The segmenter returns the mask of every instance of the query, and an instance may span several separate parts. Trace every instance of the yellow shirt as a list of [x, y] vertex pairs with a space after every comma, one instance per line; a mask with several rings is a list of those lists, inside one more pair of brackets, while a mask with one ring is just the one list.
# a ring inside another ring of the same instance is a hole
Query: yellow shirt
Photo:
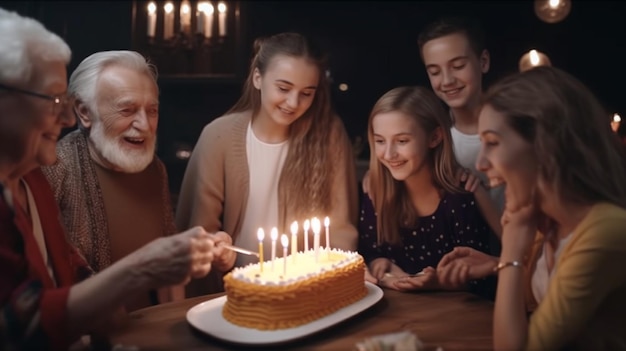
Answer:
[[596, 205], [576, 228], [569, 243], [565, 247], [558, 259], [557, 268], [552, 277], [545, 297], [531, 316], [530, 320], [526, 350], [557, 350], [564, 347], [583, 350], [626, 350], [626, 209], [607, 203], [601, 203]]

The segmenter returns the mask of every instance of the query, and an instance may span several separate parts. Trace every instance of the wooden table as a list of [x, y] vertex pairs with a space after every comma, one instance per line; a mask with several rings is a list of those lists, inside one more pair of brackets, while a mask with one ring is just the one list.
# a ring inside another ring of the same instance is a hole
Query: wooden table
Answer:
[[[445, 351], [460, 350], [492, 350], [492, 337], [493, 303], [466, 292], [437, 292], [403, 293], [384, 288], [384, 297], [369, 309], [327, 329], [279, 347], [272, 345], [271, 350], [353, 350], [356, 343], [367, 337], [406, 330], [413, 331], [429, 350], [434, 350], [440, 345]], [[250, 346], [243, 347], [225, 343], [195, 330], [186, 321], [186, 311], [199, 303], [223, 294], [215, 294], [151, 307], [133, 312], [128, 317], [123, 325], [111, 335], [112, 344], [134, 345], [144, 350], [250, 350]]]

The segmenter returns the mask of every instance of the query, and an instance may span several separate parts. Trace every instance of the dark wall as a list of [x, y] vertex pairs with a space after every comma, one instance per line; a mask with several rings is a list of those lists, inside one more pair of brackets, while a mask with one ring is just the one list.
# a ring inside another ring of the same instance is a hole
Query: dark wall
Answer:
[[178, 192], [186, 166], [186, 160], [182, 160], [176, 157], [176, 151], [180, 149], [191, 150], [205, 125], [228, 110], [235, 102], [241, 90], [239, 82], [235, 81], [219, 82], [208, 81], [200, 79], [187, 81], [171, 81], [163, 80], [159, 82], [161, 93], [161, 99], [160, 118], [158, 134], [159, 140], [159, 146], [158, 153], [165, 163], [168, 169], [171, 188], [174, 193]]
[[40, 21], [50, 30], [61, 36], [70, 46], [73, 52], [72, 59], [69, 68], [69, 73], [77, 66], [79, 62], [87, 56], [97, 51], [106, 50], [129, 49], [131, 45], [132, 1], [0, 1], [0, 7], [16, 11], [21, 14], [32, 17]]
[[[203, 127], [213, 119], [226, 111], [238, 99], [241, 89], [241, 83], [238, 77], [227, 79], [200, 78], [196, 79], [175, 79], [163, 75], [159, 78], [160, 98], [160, 115], [158, 131], [158, 146], [157, 153], [167, 166], [170, 179], [170, 187], [174, 193], [178, 191], [187, 162], [176, 157], [177, 148], [192, 149]], [[72, 49], [73, 55], [68, 71], [68, 76], [84, 58], [97, 51], [108, 50], [135, 49], [132, 45], [132, 19], [133, 1], [48, 1], [44, 2], [30, 1], [0, 1], [1, 7], [38, 19], [49, 29], [64, 38]]]
[[[553, 64], [574, 74], [591, 87], [609, 111], [626, 115], [626, 101], [623, 97], [622, 81], [626, 81], [626, 66], [623, 62], [626, 55], [626, 1], [573, 1], [570, 16], [558, 24], [547, 24], [540, 21], [533, 12], [533, 1], [398, 1], [376, 2], [242, 1], [240, 47], [235, 57], [240, 74], [233, 79], [160, 79], [161, 99], [161, 113], [159, 131], [159, 156], [164, 159], [170, 173], [172, 189], [177, 192], [186, 163], [174, 157], [177, 148], [194, 146], [203, 126], [227, 110], [238, 98], [251, 53], [252, 42], [256, 37], [292, 30], [302, 32], [321, 42], [331, 54], [330, 59], [333, 80], [333, 101], [353, 139], [365, 135], [367, 116], [376, 99], [389, 89], [401, 85], [429, 85], [416, 43], [417, 35], [426, 23], [444, 14], [466, 14], [479, 18], [485, 27], [492, 60], [491, 70], [485, 77], [486, 85], [506, 74], [517, 70], [519, 58], [530, 49], [535, 48], [549, 55]], [[0, 1], [0, 6], [37, 18], [52, 30], [66, 39], [74, 53], [70, 71], [84, 58], [95, 51], [115, 49], [132, 49], [132, 19], [133, 1], [19, 1]], [[350, 89], [344, 93], [337, 89], [338, 83], [347, 83]]]
[[626, 66], [623, 61], [626, 56], [626, 1], [593, 1], [573, 0], [571, 14], [562, 22], [550, 24], [540, 21], [535, 14], [532, 0], [506, 1], [364, 1], [360, 2], [290, 1], [258, 2], [250, 5], [249, 32], [253, 34], [267, 34], [288, 30], [301, 31], [321, 39], [330, 48], [333, 73], [336, 83], [347, 82], [350, 88], [345, 94], [335, 89], [335, 102], [353, 135], [365, 134], [367, 116], [376, 99], [391, 88], [401, 85], [429, 85], [425, 70], [419, 56], [416, 40], [421, 29], [429, 22], [442, 15], [461, 14], [478, 18], [484, 26], [492, 59], [490, 72], [485, 75], [485, 86], [506, 74], [518, 71], [518, 61], [524, 53], [534, 48], [547, 54], [554, 65], [574, 74], [591, 88], [610, 111], [626, 115], [626, 100], [621, 86], [626, 77]]

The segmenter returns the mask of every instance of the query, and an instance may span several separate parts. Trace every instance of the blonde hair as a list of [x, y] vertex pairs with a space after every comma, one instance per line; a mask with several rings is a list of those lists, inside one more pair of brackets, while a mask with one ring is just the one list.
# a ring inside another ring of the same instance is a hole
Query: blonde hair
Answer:
[[279, 198], [285, 198], [286, 204], [297, 218], [303, 218], [307, 216], [328, 214], [332, 204], [330, 200], [332, 180], [334, 176], [329, 146], [338, 137], [329, 131], [335, 131], [339, 121], [331, 109], [329, 85], [326, 76], [326, 57], [319, 48], [300, 33], [280, 33], [267, 38], [257, 39], [254, 44], [255, 54], [250, 66], [249, 74], [244, 84], [242, 96], [226, 114], [251, 110], [254, 118], [261, 108], [260, 91], [254, 87], [253, 80], [255, 68], [263, 77], [273, 58], [280, 55], [305, 59], [319, 69], [319, 80], [311, 106], [304, 114], [289, 126], [289, 148], [279, 182], [285, 186], [279, 186]]
[[626, 185], [624, 181], [626, 173], [623, 148], [614, 132], [610, 128], [609, 115], [589, 89], [573, 76], [559, 69], [551, 67], [539, 67], [531, 70], [506, 77], [491, 87], [484, 96], [484, 103], [504, 115], [507, 123], [525, 139], [533, 145], [541, 178], [555, 189], [559, 197], [565, 201], [584, 204], [606, 201], [626, 208]]
[[368, 124], [368, 138], [370, 146], [370, 196], [377, 214], [377, 230], [379, 243], [385, 242], [396, 244], [400, 242], [399, 230], [400, 224], [404, 226], [411, 226], [417, 224], [417, 215], [403, 181], [395, 180], [387, 168], [381, 164], [374, 152], [374, 141], [373, 118], [381, 113], [400, 112], [414, 119], [416, 125], [424, 131], [426, 136], [430, 137], [437, 129], [441, 129], [442, 141], [435, 147], [430, 149], [428, 157], [429, 167], [433, 174], [433, 179], [435, 186], [447, 192], [457, 193], [464, 191], [457, 185], [456, 172], [459, 167], [453, 152], [450, 130], [452, 123], [441, 102], [430, 89], [422, 87], [412, 87], [408, 86], [393, 89], [383, 95], [375, 104], [370, 114]]

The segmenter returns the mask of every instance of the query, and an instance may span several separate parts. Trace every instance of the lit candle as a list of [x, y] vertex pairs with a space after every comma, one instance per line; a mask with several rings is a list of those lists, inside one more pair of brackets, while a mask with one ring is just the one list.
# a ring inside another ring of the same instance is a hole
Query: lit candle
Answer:
[[317, 263], [318, 258], [320, 242], [319, 236], [321, 229], [321, 224], [318, 218], [314, 217], [311, 221], [311, 227], [314, 234], [314, 243], [315, 259]]
[[330, 246], [329, 231], [329, 227], [330, 221], [328, 216], [326, 216], [324, 220], [325, 231], [326, 249], [328, 258], [330, 258]]
[[165, 16], [164, 17], [164, 39], [166, 40], [171, 39], [174, 35], [174, 5], [170, 2], [169, 2], [164, 5]]
[[148, 13], [147, 36], [151, 38], [154, 38], [156, 33], [156, 10], [157, 8], [155, 3], [151, 1], [148, 5], [147, 10], [148, 8]]
[[263, 266], [264, 256], [263, 258], [264, 253], [263, 249], [264, 231], [262, 228], [259, 228], [257, 232], [257, 236], [259, 241], [259, 257], [260, 271], [262, 274], [263, 270]]
[[197, 3], [197, 8], [196, 15], [197, 19], [196, 24], [196, 32], [201, 34], [204, 35], [205, 29], [204, 30], [205, 26], [206, 18], [205, 20], [206, 15], [205, 14], [206, 8], [208, 3], [204, 1]]
[[180, 28], [181, 32], [188, 33], [190, 33], [191, 29], [191, 8], [188, 0], [183, 0], [180, 9]]
[[287, 253], [287, 248], [289, 244], [289, 242], [288, 238], [286, 234], [282, 234], [281, 237], [281, 243], [283, 247], [283, 277], [286, 277]]
[[304, 250], [305, 254], [309, 249], [308, 244], [308, 231], [310, 227], [310, 223], [309, 219], [306, 219], [303, 224], [304, 234]]
[[213, 27], [214, 11], [214, 7], [211, 3], [207, 2], [205, 8], [204, 15], [205, 19], [205, 23], [204, 34], [206, 38], [211, 38], [213, 34]]
[[292, 259], [295, 264], [295, 258], [297, 251], [297, 243], [298, 245], [297, 239], [298, 225], [297, 221], [294, 221], [291, 225], [290, 229], [291, 229], [292, 238], [291, 239], [291, 251]]
[[276, 242], [278, 238], [278, 232], [276, 227], [275, 227], [271, 229], [271, 238], [272, 242], [271, 253], [272, 267], [272, 271], [274, 271], [275, 262], [276, 254]]
[[330, 248], [329, 229], [329, 227], [330, 221], [328, 216], [326, 216], [324, 220], [325, 231], [326, 247], [328, 249]]
[[219, 15], [218, 17], [219, 31], [219, 35], [222, 36], [226, 36], [227, 32], [226, 31], [226, 17], [227, 7], [225, 3], [221, 1], [218, 5], [218, 11]]

